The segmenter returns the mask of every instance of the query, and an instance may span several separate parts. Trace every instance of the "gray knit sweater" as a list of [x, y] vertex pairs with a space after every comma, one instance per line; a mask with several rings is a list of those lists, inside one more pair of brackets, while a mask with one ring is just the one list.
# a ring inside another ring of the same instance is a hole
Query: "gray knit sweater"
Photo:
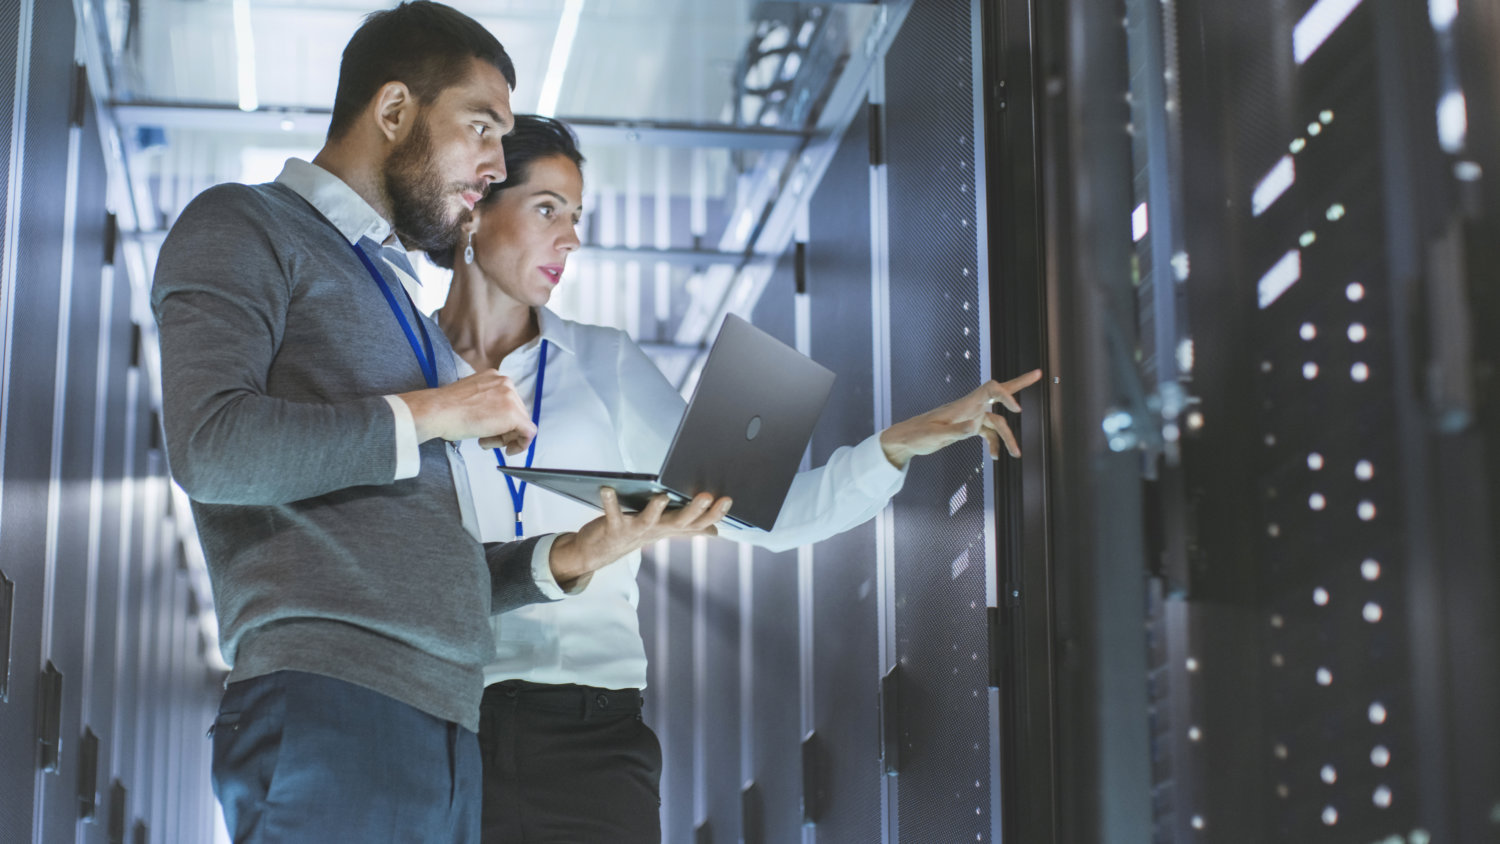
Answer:
[[[488, 614], [546, 599], [531, 578], [532, 541], [481, 546], [463, 529], [445, 445], [437, 439], [421, 445], [421, 474], [395, 483], [395, 418], [384, 396], [426, 387], [418, 363], [384, 297], [342, 235], [296, 192], [275, 183], [256, 186], [222, 185], [204, 192], [185, 209], [160, 251], [151, 300], [160, 331], [165, 432], [171, 470], [190, 498], [208, 565], [225, 657], [233, 667], [231, 682], [286, 669], [318, 673], [367, 687], [477, 732], [483, 666], [494, 653]], [[427, 320], [443, 384], [456, 378], [452, 350], [435, 324]]]

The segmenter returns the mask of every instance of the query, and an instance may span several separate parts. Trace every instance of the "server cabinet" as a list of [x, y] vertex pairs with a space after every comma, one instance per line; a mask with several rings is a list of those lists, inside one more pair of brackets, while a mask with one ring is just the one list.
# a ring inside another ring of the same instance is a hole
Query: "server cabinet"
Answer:
[[[887, 733], [887, 772], [894, 768], [899, 828], [890, 840], [991, 840], [994, 827], [989, 636], [995, 550], [992, 470], [983, 443], [976, 438], [915, 461], [893, 513], [894, 675], [886, 684]], [[976, 131], [977, 3], [920, 3], [907, 18], [886, 59], [883, 139], [888, 231], [891, 420], [904, 419], [969, 393], [989, 374], [988, 289], [978, 281], [987, 275], [980, 253], [983, 225], [978, 197], [981, 135]]]
[[23, 4], [19, 36], [30, 40], [19, 46], [28, 60], [12, 91], [20, 94], [21, 127], [12, 140], [10, 193], [16, 218], [7, 220], [9, 300], [6, 304], [8, 325], [0, 401], [3, 410], [3, 495], [0, 499], [0, 568], [14, 585], [10, 677], [6, 717], [0, 720], [7, 757], [0, 789], [6, 810], [0, 821], [8, 829], [27, 830], [37, 821], [38, 767], [73, 770], [74, 736], [64, 735], [62, 704], [79, 679], [72, 665], [66, 674], [45, 649], [49, 577], [49, 498], [52, 488], [54, 396], [59, 348], [58, 335], [67, 194], [70, 102], [58, 91], [72, 91], [74, 22], [71, 5], [61, 3]]
[[[20, 32], [23, 21], [23, 0], [5, 0], [0, 5], [0, 126], [12, 126], [18, 105], [17, 74], [17, 53], [20, 46]], [[10, 132], [0, 132], [0, 160], [7, 163], [7, 171], [0, 206], [0, 231], [6, 231], [10, 214], [9, 198], [14, 189], [10, 168], [12, 147], [15, 140]], [[4, 312], [6, 303], [11, 295], [8, 282], [0, 285], [0, 312]], [[6, 334], [0, 333], [0, 343], [4, 342]], [[0, 332], [8, 330], [0, 327]]]
[[[1176, 812], [1158, 817], [1159, 834], [1182, 835], [1214, 825], [1217, 839], [1378, 840], [1392, 834], [1486, 841], [1485, 822], [1496, 788], [1496, 734], [1468, 708], [1494, 696], [1493, 631], [1482, 620], [1495, 600], [1492, 509], [1484, 473], [1486, 446], [1475, 401], [1473, 328], [1484, 315], [1467, 296], [1471, 240], [1483, 219], [1463, 209], [1467, 152], [1444, 108], [1459, 91], [1444, 73], [1446, 36], [1466, 23], [1414, 5], [1373, 2], [1347, 5], [1309, 3], [1234, 12], [1182, 3], [1182, 25], [1213, 35], [1182, 50], [1184, 133], [1221, 141], [1184, 149], [1186, 224], [1188, 254], [1222, 256], [1222, 272], [1194, 273], [1185, 283], [1191, 321], [1217, 329], [1193, 332], [1205, 423], [1183, 449], [1199, 552], [1188, 559], [1184, 623], [1164, 632], [1194, 672], [1173, 665], [1180, 711], [1196, 716], [1159, 737], [1190, 779], [1218, 756], [1244, 760], [1230, 771], [1208, 775]], [[1233, 69], [1222, 62], [1228, 53], [1248, 58]]]
[[47, 612], [51, 619], [46, 656], [66, 678], [59, 729], [64, 755], [57, 776], [43, 778], [43, 826], [49, 829], [69, 829], [97, 800], [98, 728], [84, 722], [84, 700], [91, 687], [87, 634], [93, 609], [89, 596], [95, 574], [90, 565], [95, 436], [101, 332], [99, 292], [103, 274], [105, 196], [98, 186], [107, 183], [97, 124], [81, 77], [73, 91], [83, 99], [75, 105], [66, 148], [67, 168], [63, 249], [63, 276], [57, 284], [60, 298], [53, 427], [50, 436], [53, 452], [49, 513], [48, 562], [52, 569]]
[[[800, 614], [798, 553], [777, 553], [746, 546], [736, 548], [738, 651], [738, 725], [731, 725], [736, 766], [721, 775], [723, 792], [713, 802], [735, 818], [733, 829], [715, 828], [714, 835], [753, 844], [797, 840], [800, 822], [801, 744], [800, 645], [803, 638]], [[752, 322], [788, 345], [797, 345], [798, 301], [797, 278], [805, 279], [805, 249], [792, 245], [778, 262], [752, 314]], [[729, 769], [728, 761], [711, 763]]]
[[[0, 7], [0, 43], [4, 58], [7, 171], [4, 228], [3, 350], [0, 395], [0, 630], [4, 631], [0, 680], [0, 839], [42, 841], [207, 840], [214, 817], [203, 740], [219, 677], [206, 666], [180, 545], [165, 509], [169, 493], [151, 406], [151, 389], [139, 360], [140, 335], [131, 322], [135, 286], [114, 266], [119, 250], [109, 196], [112, 168], [95, 96], [81, 67], [74, 64], [75, 6], [64, 2], [20, 2]], [[147, 620], [161, 633], [154, 641], [139, 635]], [[149, 587], [142, 579], [163, 572]]]
[[[720, 541], [678, 541], [650, 555], [642, 570], [641, 627], [651, 661], [647, 718], [662, 739], [664, 748], [663, 803], [663, 840], [774, 842], [795, 835], [801, 820], [798, 571], [796, 554], [776, 554]], [[794, 342], [793, 265], [790, 254], [776, 269], [753, 314], [754, 322], [788, 344]]]
[[[803, 841], [992, 840], [996, 830], [998, 700], [992, 684], [990, 634], [997, 592], [994, 473], [977, 440], [918, 461], [893, 506], [868, 523], [794, 554], [724, 556], [673, 547], [668, 566], [652, 568], [654, 599], [643, 601], [644, 618], [653, 629], [655, 716], [666, 736], [668, 771], [663, 784], [666, 841]], [[756, 307], [756, 324], [804, 341], [811, 356], [839, 374], [809, 451], [814, 465], [890, 423], [967, 394], [989, 373], [989, 295], [986, 277], [979, 119], [978, 2], [915, 4], [899, 18], [901, 29], [805, 209], [806, 225]], [[682, 670], [693, 615], [699, 677], [691, 689]], [[704, 553], [708, 570], [689, 578], [676, 559]], [[683, 802], [695, 806], [690, 833]]]
[[803, 633], [800, 622], [799, 565], [797, 552], [774, 553], [755, 548], [751, 555], [749, 576], [740, 578], [751, 598], [748, 606], [742, 603], [741, 612], [748, 616], [750, 643], [749, 671], [742, 673], [750, 687], [741, 694], [748, 707], [746, 752], [750, 754], [741, 793], [744, 844], [768, 844], [798, 840], [802, 821], [803, 785], [802, 751], [801, 648]]
[[[813, 546], [806, 588], [810, 590], [810, 666], [807, 672], [811, 721], [803, 737], [801, 786], [804, 793], [804, 821], [812, 822], [819, 842], [860, 842], [881, 840], [884, 807], [879, 738], [881, 597], [877, 525], [868, 523]], [[875, 360], [873, 328], [870, 125], [875, 108], [866, 104], [855, 116], [809, 205], [809, 239], [806, 247], [810, 354], [838, 374], [829, 403], [812, 438], [812, 463], [821, 465], [836, 448], [857, 442], [875, 431]]]
[[693, 841], [695, 821], [697, 760], [695, 750], [695, 726], [698, 688], [695, 682], [694, 616], [696, 601], [696, 589], [693, 576], [693, 545], [688, 540], [661, 544], [642, 555], [642, 630], [649, 661], [649, 677], [644, 716], [657, 734], [664, 755], [661, 785], [663, 841]]
[[[1049, 809], [1026, 840], [1134, 840], [1181, 841], [1494, 841], [1500, 747], [1493, 717], [1497, 684], [1494, 363], [1494, 207], [1493, 10], [1481, 5], [1317, 1], [1280, 4], [1124, 3], [1126, 14], [1077, 2], [1035, 8], [1036, 122], [1043, 181], [1049, 341], [1056, 359], [1086, 366], [1054, 393], [1075, 418], [1055, 425], [1054, 448], [1089, 453], [1092, 467], [1060, 453], [1055, 480], [1115, 492], [1089, 527], [1140, 558], [1125, 570], [1148, 584], [1132, 620], [1111, 607], [1064, 598], [1056, 604], [1055, 761], [1045, 749], [1031, 755], [1032, 770], [1056, 770], [1058, 788], [1007, 791], [1018, 813], [1028, 799]], [[1099, 552], [1059, 537], [1052, 576], [1060, 595], [1092, 588], [1076, 582]], [[1108, 716], [1150, 745], [1088, 746]], [[1123, 652], [1143, 668], [1135, 698], [1111, 657]], [[1059, 323], [1104, 342], [1059, 337]], [[1112, 642], [1074, 634], [1114, 630]], [[1092, 620], [1064, 617], [1092, 605]], [[1149, 781], [1149, 797], [1128, 784]]]
[[109, 820], [118, 810], [115, 772], [120, 750], [119, 715], [125, 683], [118, 668], [122, 597], [128, 583], [125, 532], [127, 492], [126, 437], [127, 392], [130, 380], [133, 328], [129, 315], [130, 291], [128, 280], [113, 268], [118, 255], [112, 255], [101, 286], [101, 311], [104, 322], [102, 391], [98, 419], [98, 489], [94, 547], [95, 571], [90, 670], [90, 694], [86, 703], [89, 726], [102, 740], [95, 785], [98, 797], [94, 823], [87, 828], [85, 841], [108, 842]]
[[697, 772], [697, 787], [701, 790], [696, 821], [698, 840], [737, 841], [741, 840], [742, 726], [749, 713], [741, 710], [741, 601], [740, 550], [734, 543], [712, 540], [701, 547], [701, 563], [695, 558], [695, 585], [699, 594], [695, 636], [695, 680], [699, 684], [696, 740], [701, 763]]

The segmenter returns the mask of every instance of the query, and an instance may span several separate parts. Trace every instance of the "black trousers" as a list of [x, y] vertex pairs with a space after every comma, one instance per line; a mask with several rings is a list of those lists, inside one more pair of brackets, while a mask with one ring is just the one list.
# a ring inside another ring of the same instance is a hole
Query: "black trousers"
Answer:
[[659, 787], [662, 761], [659, 741], [641, 717], [641, 696], [638, 690], [610, 690], [574, 685], [548, 685], [509, 681], [487, 687], [482, 702], [479, 740], [483, 767], [482, 841], [486, 844], [660, 844]]

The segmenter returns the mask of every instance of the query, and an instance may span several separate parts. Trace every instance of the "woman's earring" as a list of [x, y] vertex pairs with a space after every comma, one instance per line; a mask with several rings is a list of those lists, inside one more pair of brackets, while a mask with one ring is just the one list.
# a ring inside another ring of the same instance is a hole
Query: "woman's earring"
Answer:
[[474, 262], [473, 234], [471, 231], [468, 236], [468, 241], [463, 254], [464, 263], [471, 266]]

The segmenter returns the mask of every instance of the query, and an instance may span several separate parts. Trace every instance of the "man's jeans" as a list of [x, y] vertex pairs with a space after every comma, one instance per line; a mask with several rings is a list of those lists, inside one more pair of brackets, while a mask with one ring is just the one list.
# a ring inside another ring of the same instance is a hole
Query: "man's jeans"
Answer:
[[283, 671], [229, 685], [213, 728], [213, 785], [233, 841], [254, 844], [359, 842], [363, 844], [478, 844], [482, 799], [481, 766], [476, 734], [369, 689], [320, 675]]

